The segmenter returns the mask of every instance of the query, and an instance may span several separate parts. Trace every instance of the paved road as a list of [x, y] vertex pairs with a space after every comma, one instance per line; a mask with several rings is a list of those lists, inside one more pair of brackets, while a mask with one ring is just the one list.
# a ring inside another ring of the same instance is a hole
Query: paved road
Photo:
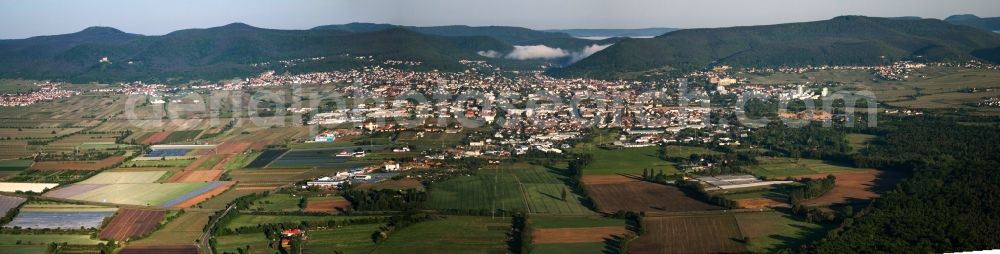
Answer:
[[211, 233], [217, 225], [219, 219], [225, 216], [236, 207], [236, 203], [230, 204], [222, 214], [222, 215], [215, 218], [211, 221], [209, 223], [206, 231], [204, 232], [199, 241], [199, 248], [201, 249], [200, 253], [205, 254], [213, 254], [209, 241], [209, 238], [211, 238]]

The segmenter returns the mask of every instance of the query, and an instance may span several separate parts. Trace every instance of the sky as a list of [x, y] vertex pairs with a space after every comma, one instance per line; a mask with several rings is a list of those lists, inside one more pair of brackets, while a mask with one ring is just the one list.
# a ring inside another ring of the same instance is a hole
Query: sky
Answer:
[[942, 19], [953, 14], [973, 14], [983, 17], [1000, 17], [1000, 1], [994, 0], [734, 0], [708, 1], [630, 0], [503, 0], [485, 1], [463, 0], [288, 0], [274, 1], [252, 0], [172, 0], [166, 1], [126, 0], [0, 0], [0, 38], [8, 39], [75, 32], [91, 26], [110, 26], [127, 32], [149, 35], [162, 35], [179, 29], [215, 27], [239, 21], [258, 27], [281, 29], [306, 29], [321, 25], [366, 22], [421, 26], [442, 25], [502, 25], [526, 27], [536, 29], [592, 28], [638, 28], [657, 27], [696, 28], [770, 24], [822, 20], [841, 15], [892, 16], [917, 16]]

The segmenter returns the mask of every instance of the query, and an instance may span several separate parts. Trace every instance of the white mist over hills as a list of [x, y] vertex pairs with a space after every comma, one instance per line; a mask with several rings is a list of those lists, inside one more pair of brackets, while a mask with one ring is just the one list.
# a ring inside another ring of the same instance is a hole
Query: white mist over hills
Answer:
[[572, 51], [559, 48], [542, 45], [515, 45], [513, 50], [506, 54], [492, 50], [482, 51], [476, 52], [480, 55], [492, 58], [503, 58], [519, 60], [523, 60], [544, 59], [548, 60], [568, 57], [570, 63], [578, 61], [604, 49], [614, 44], [607, 44], [601, 45], [597, 44], [593, 44], [578, 51]]

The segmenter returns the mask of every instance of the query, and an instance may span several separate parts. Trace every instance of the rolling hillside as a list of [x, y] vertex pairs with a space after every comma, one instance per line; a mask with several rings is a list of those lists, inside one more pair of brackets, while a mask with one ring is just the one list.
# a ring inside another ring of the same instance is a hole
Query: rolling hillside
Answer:
[[[348, 56], [363, 55], [374, 56], [378, 59], [413, 60], [423, 62], [422, 67], [449, 70], [460, 69], [457, 59], [482, 59], [474, 52], [485, 49], [509, 50], [509, 45], [487, 37], [445, 37], [428, 35], [398, 28], [356, 33], [333, 30], [279, 30], [256, 28], [239, 22], [221, 27], [182, 30], [159, 36], [145, 36], [129, 34], [110, 28], [90, 28], [72, 34], [0, 41], [0, 77], [63, 79], [85, 81], [111, 81], [180, 78], [220, 79], [254, 74], [264, 70], [251, 64], [273, 61], [318, 57], [328, 57], [324, 61], [310, 64], [335, 68], [350, 67], [352, 58]], [[106, 56], [110, 62], [98, 62]]]
[[993, 31], [1000, 31], [1000, 17], [982, 18], [974, 15], [968, 14], [963, 15], [954, 15], [947, 18], [944, 20], [947, 22], [958, 25], [964, 25], [979, 28], [984, 30]]
[[966, 60], [979, 58], [994, 61], [998, 60], [995, 48], [1000, 46], [1000, 36], [992, 33], [969, 27], [953, 25], [939, 20], [926, 19], [916, 20], [905, 20], [856, 16], [842, 16], [830, 20], [762, 26], [680, 30], [650, 39], [627, 39], [565, 68], [550, 71], [555, 75], [615, 78], [630, 72], [638, 72], [656, 69], [678, 69], [683, 70], [700, 69], [716, 64], [743, 66], [813, 65], [834, 64], [873, 64], [903, 59], [950, 60]]

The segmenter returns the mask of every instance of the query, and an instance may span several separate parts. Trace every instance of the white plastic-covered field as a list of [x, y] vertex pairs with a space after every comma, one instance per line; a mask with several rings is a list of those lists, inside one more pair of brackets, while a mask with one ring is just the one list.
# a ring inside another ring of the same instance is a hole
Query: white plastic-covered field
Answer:
[[51, 189], [56, 187], [60, 184], [56, 183], [24, 183], [4, 182], [0, 182], [0, 192], [19, 192], [17, 191], [26, 192], [31, 191], [37, 193], [41, 193], [47, 189]]

